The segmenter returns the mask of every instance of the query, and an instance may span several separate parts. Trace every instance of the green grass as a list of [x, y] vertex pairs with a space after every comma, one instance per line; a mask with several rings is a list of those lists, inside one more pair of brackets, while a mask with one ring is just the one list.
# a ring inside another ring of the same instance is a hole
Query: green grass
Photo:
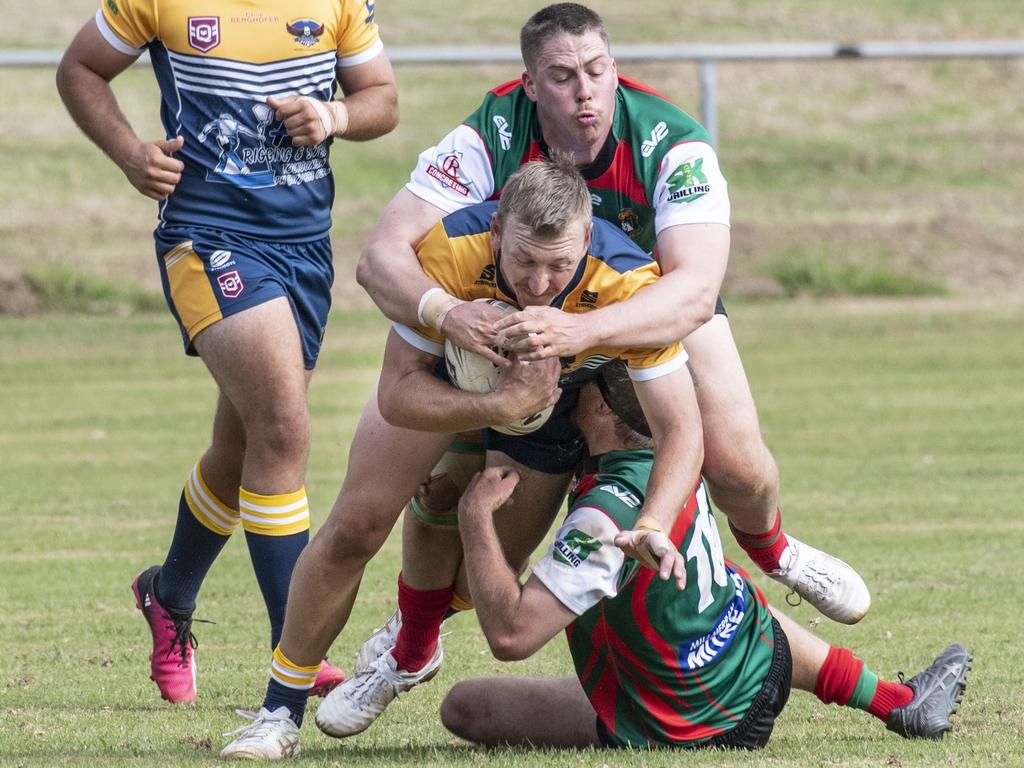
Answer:
[[41, 309], [98, 314], [111, 314], [122, 315], [134, 312], [154, 312], [166, 306], [163, 298], [160, 294], [142, 289], [136, 284], [113, 281], [95, 274], [84, 272], [74, 266], [65, 264], [33, 265], [26, 270], [25, 275], [29, 287], [39, 300]]
[[848, 296], [937, 296], [944, 295], [949, 292], [941, 280], [927, 276], [895, 271], [884, 263], [866, 264], [852, 263], [848, 260], [836, 260], [827, 252], [803, 252], [797, 251], [778, 258], [766, 270], [787, 297], [806, 295], [821, 297]]
[[[715, 766], [1015, 766], [1024, 761], [1024, 712], [1019, 695], [1022, 582], [1016, 576], [1024, 535], [1018, 508], [1024, 489], [1020, 425], [1024, 420], [1024, 350], [1019, 343], [1024, 307], [1019, 302], [976, 305], [942, 298], [929, 301], [764, 303], [729, 307], [766, 434], [782, 469], [785, 524], [797, 535], [844, 556], [860, 570], [873, 590], [874, 606], [865, 621], [851, 629], [823, 622], [816, 628], [826, 639], [852, 647], [881, 675], [918, 671], [947, 642], [961, 640], [975, 653], [975, 670], [953, 735], [940, 744], [904, 743], [863, 713], [823, 707], [807, 694], [795, 694], [767, 751], [758, 755], [687, 755], [688, 764]], [[168, 544], [180, 482], [206, 442], [215, 389], [198, 361], [184, 358], [170, 317], [70, 317], [55, 315], [29, 321], [0, 318], [0, 389], [5, 395], [0, 421], [0, 514], [6, 529], [0, 557], [0, 765], [213, 765], [225, 732], [241, 724], [232, 709], [259, 704], [268, 664], [266, 622], [243, 542], [232, 542], [216, 564], [201, 596], [199, 616], [218, 622], [199, 626], [200, 700], [194, 708], [174, 708], [160, 703], [147, 676], [145, 634], [127, 588], [137, 570], [161, 558]], [[466, 676], [506, 672], [563, 674], [570, 669], [563, 641], [557, 639], [536, 658], [509, 667], [491, 659], [473, 617], [459, 617], [447, 642], [448, 661], [437, 681], [403, 698], [369, 733], [340, 744], [306, 725], [302, 765], [462, 765], [677, 766], [680, 755], [482, 752], [453, 740], [437, 723], [436, 709], [447, 686]], [[310, 392], [315, 434], [307, 482], [315, 519], [322, 522], [342, 478], [355, 420], [375, 378], [387, 325], [371, 311], [334, 314]], [[369, 568], [349, 628], [334, 646], [332, 658], [348, 665], [360, 641], [392, 609], [399, 544], [394, 536]], [[790, 612], [799, 621], [814, 622], [815, 611], [804, 606]], [[777, 603], [784, 595], [775, 585], [763, 585]]]

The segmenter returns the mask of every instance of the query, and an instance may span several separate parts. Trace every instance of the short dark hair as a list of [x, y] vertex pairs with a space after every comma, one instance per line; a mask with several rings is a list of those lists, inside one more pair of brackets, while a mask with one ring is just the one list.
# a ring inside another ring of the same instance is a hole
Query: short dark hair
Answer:
[[520, 34], [520, 46], [523, 59], [528, 68], [532, 67], [543, 47], [551, 37], [562, 34], [581, 36], [590, 32], [597, 32], [607, 47], [608, 41], [607, 28], [602, 18], [593, 10], [577, 3], [556, 3], [542, 9], [529, 18], [522, 28]]
[[619, 423], [616, 434], [624, 442], [640, 448], [653, 448], [650, 428], [637, 396], [625, 362], [618, 359], [602, 366], [596, 379], [596, 383], [605, 402], [611, 410]]

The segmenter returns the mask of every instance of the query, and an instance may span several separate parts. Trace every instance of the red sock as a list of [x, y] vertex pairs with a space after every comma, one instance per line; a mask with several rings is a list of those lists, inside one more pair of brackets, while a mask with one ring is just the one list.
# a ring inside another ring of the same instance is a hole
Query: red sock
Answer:
[[449, 587], [441, 590], [419, 591], [407, 586], [400, 573], [398, 584], [399, 588], [398, 601], [402, 622], [395, 646], [391, 652], [397, 663], [398, 668], [410, 672], [419, 670], [429, 662], [435, 652], [440, 634], [440, 626], [451, 603], [455, 587]]
[[867, 666], [848, 649], [832, 647], [819, 673], [815, 688], [815, 695], [826, 704], [834, 703], [864, 710], [885, 722], [892, 709], [906, 705], [913, 699], [913, 691], [908, 686], [879, 679]]
[[824, 663], [818, 675], [814, 693], [824, 704], [835, 703], [841, 705], [847, 704], [853, 694], [863, 669], [863, 661], [855, 657], [850, 649], [831, 647]]
[[766, 572], [779, 569], [780, 565], [779, 559], [789, 545], [789, 541], [781, 526], [781, 512], [777, 511], [774, 524], [767, 532], [752, 534], [740, 530], [730, 523], [730, 528], [736, 540], [756, 565]]
[[913, 698], [913, 689], [904, 684], [894, 683], [879, 679], [877, 689], [867, 711], [883, 721], [887, 720], [892, 709], [908, 705]]

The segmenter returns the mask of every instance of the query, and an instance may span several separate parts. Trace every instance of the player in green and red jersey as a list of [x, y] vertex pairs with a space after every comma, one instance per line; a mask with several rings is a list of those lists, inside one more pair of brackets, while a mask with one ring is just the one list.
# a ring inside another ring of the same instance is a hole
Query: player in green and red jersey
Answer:
[[833, 648], [779, 613], [774, 618], [763, 596], [740, 569], [724, 557], [712, 511], [702, 486], [694, 490], [669, 536], [686, 560], [687, 587], [681, 591], [625, 555], [615, 544], [635, 524], [643, 504], [653, 455], [644, 420], [621, 364], [612, 363], [581, 391], [575, 417], [593, 455], [589, 474], [584, 475], [571, 498], [569, 512], [546, 556], [536, 563], [525, 586], [503, 559], [492, 514], [519, 482], [514, 471], [492, 466], [471, 483], [460, 504], [459, 519], [471, 588], [482, 627], [495, 656], [503, 660], [525, 659], [565, 627], [577, 675], [563, 678], [507, 677], [476, 679], [457, 684], [442, 703], [442, 722], [457, 735], [488, 745], [759, 748], [766, 744], [792, 686], [814, 692], [824, 703], [837, 703], [867, 710], [907, 738], [941, 738], [964, 691], [971, 657], [961, 645], [948, 646], [930, 667], [904, 684], [881, 680], [847, 649]]

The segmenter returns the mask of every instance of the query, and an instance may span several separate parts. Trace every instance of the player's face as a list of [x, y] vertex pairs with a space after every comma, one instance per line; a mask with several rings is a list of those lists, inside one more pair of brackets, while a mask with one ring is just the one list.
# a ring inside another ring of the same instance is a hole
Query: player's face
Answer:
[[598, 33], [590, 32], [580, 36], [565, 34], [549, 39], [534, 63], [522, 76], [527, 96], [537, 103], [537, 111], [544, 139], [554, 149], [575, 153], [577, 164], [585, 164], [595, 159], [610, 131], [614, 112], [617, 70], [606, 45]]
[[503, 227], [499, 224], [495, 213], [491, 228], [492, 246], [500, 255], [499, 265], [503, 279], [515, 292], [520, 307], [549, 305], [569, 283], [590, 246], [591, 222], [586, 220], [570, 226], [565, 234], [551, 238], [539, 237], [526, 226], [519, 223], [514, 216], [507, 217]]

